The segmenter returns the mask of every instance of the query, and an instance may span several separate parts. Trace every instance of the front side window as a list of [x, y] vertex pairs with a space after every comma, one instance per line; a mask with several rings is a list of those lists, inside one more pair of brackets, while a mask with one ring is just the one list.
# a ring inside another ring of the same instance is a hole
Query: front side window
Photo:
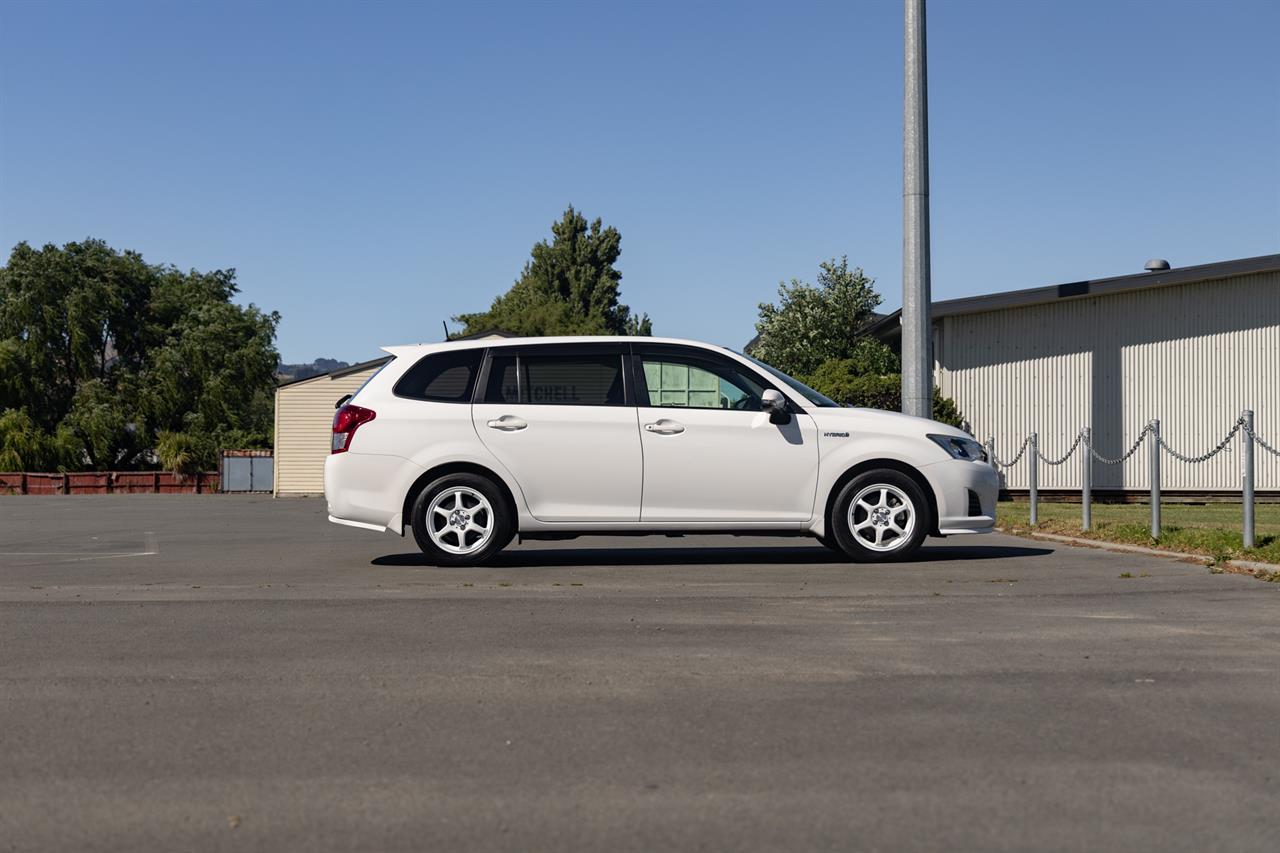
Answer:
[[484, 350], [468, 349], [440, 352], [425, 356], [406, 372], [396, 383], [393, 389], [395, 395], [412, 399], [440, 402], [469, 403]]
[[712, 409], [730, 409], [742, 411], [760, 411], [764, 386], [745, 373], [730, 365], [717, 361], [662, 355], [658, 356], [640, 356], [647, 392], [648, 405], [656, 407], [676, 407]]

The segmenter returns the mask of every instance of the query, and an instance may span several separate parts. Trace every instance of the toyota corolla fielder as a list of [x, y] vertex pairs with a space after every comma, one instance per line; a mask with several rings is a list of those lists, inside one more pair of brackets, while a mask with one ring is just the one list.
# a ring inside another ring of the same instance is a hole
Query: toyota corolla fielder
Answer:
[[993, 527], [998, 480], [980, 445], [963, 432], [940, 423], [890, 412], [843, 407], [768, 365], [724, 348], [689, 341], [617, 337], [505, 339], [384, 348], [394, 357], [335, 412], [324, 480], [331, 522], [401, 534], [410, 527], [420, 547], [436, 565], [476, 565], [495, 555], [517, 534], [524, 538], [570, 538], [577, 535], [699, 532], [808, 534], [859, 562], [901, 559], [914, 552], [926, 536], [989, 532]]

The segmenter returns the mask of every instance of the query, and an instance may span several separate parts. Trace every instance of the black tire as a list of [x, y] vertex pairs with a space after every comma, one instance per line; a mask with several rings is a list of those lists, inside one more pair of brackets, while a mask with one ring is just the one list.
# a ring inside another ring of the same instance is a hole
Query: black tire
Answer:
[[[908, 559], [919, 547], [933, 525], [929, 504], [921, 488], [913, 478], [895, 469], [875, 469], [859, 475], [848, 482], [838, 494], [827, 522], [828, 535], [845, 555], [858, 562], [887, 562]], [[860, 496], [860, 503], [850, 519], [850, 508]], [[903, 513], [910, 510], [910, 525]], [[875, 505], [869, 512], [867, 504]]]
[[[483, 564], [505, 547], [513, 536], [515, 527], [514, 512], [501, 489], [489, 478], [476, 474], [459, 473], [446, 475], [430, 483], [417, 497], [412, 507], [412, 528], [417, 545], [435, 566], [467, 566]], [[487, 537], [479, 547], [461, 553], [448, 548], [473, 548], [483, 537], [470, 527], [471, 523], [489, 525]], [[433, 512], [432, 506], [440, 496], [449, 515]], [[459, 511], [456, 517], [460, 524], [465, 517], [469, 526], [465, 532], [453, 525], [453, 510]], [[428, 517], [429, 513], [436, 516], [434, 520]]]

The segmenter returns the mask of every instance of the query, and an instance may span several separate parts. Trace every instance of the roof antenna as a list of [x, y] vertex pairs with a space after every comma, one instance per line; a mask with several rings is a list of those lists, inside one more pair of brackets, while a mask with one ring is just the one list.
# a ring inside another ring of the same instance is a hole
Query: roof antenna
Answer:
[[444, 331], [444, 337], [443, 339], [446, 343], [449, 339], [449, 334], [447, 326], [447, 321], [442, 320], [442, 324]]

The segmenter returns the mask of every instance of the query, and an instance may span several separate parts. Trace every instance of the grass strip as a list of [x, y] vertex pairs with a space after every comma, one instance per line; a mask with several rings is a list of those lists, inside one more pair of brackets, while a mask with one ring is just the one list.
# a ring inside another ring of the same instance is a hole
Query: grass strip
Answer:
[[[1033, 528], [1029, 523], [1029, 504], [1025, 502], [1001, 502], [997, 508], [997, 524], [1011, 533], [1041, 532], [1201, 555], [1218, 564], [1233, 558], [1280, 565], [1280, 505], [1258, 505], [1255, 520], [1255, 547], [1245, 549], [1242, 540], [1242, 507], [1237, 504], [1216, 504], [1196, 505], [1174, 504], [1162, 506], [1162, 524], [1160, 536], [1154, 540], [1150, 534], [1149, 504], [1093, 504], [1092, 509], [1092, 527], [1087, 532], [1081, 528], [1080, 504], [1044, 503], [1039, 504], [1039, 523]], [[1270, 579], [1280, 581], [1280, 573]]]

